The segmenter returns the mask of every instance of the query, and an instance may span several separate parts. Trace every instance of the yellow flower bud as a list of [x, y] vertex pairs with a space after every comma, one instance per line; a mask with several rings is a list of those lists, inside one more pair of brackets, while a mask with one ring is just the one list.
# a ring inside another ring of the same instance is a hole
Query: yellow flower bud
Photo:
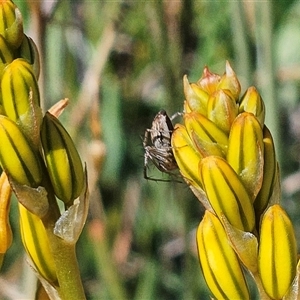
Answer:
[[229, 142], [227, 156], [227, 160], [228, 162], [240, 177], [253, 201], [260, 190], [263, 178], [263, 136], [262, 130], [260, 124], [255, 116], [251, 113], [244, 112], [238, 115], [234, 122], [233, 122], [229, 138]]
[[243, 272], [238, 259], [228, 240], [224, 229], [219, 219], [213, 214], [207, 210], [197, 230], [197, 238], [198, 254], [204, 277], [208, 286], [216, 299], [244, 299], [242, 300], [250, 299], [248, 288], [244, 276]]
[[2, 104], [6, 115], [12, 120], [18, 124], [31, 142], [37, 147], [39, 140], [39, 136], [40, 126], [42, 118], [42, 114], [40, 106], [40, 98], [38, 84], [30, 64], [23, 59], [16, 59], [4, 69], [1, 85]]
[[23, 206], [19, 203], [20, 223], [20, 228], [22, 241], [27, 254], [31, 259], [35, 267], [37, 272], [51, 284], [57, 284], [57, 279], [54, 260], [51, 252], [48, 238], [47, 233], [41, 220], [37, 216], [30, 212]]
[[16, 5], [12, 1], [8, 0], [1, 0], [0, 5], [0, 34], [4, 37], [11, 47], [15, 49], [19, 47], [22, 41], [23, 35], [23, 21], [21, 13]]
[[208, 118], [216, 124], [221, 130], [227, 134], [229, 134], [230, 129], [232, 124], [238, 113], [238, 107], [235, 100], [232, 97], [231, 93], [227, 90], [218, 90], [210, 96], [207, 106], [207, 114]]
[[266, 208], [272, 195], [273, 191], [274, 184], [277, 174], [277, 164], [274, 145], [271, 133], [266, 126], [264, 126], [263, 133], [264, 155], [264, 160], [263, 179], [262, 186], [254, 202], [254, 207], [256, 215], [259, 219], [260, 216]]
[[5, 116], [0, 115], [0, 139], [1, 143], [0, 152], [0, 161], [2, 168], [11, 178], [19, 183], [19, 184], [34, 187], [38, 186], [42, 179], [42, 173], [38, 158], [34, 151], [32, 149], [23, 133], [15, 123]]
[[217, 216], [221, 217], [223, 213], [231, 224], [238, 229], [249, 232], [253, 231], [255, 224], [255, 218], [254, 211], [251, 200], [246, 190], [239, 177], [228, 163], [220, 157], [214, 156], [209, 156], [201, 160], [199, 167], [200, 180], [209, 201]]
[[221, 77], [220, 81], [217, 87], [217, 90], [222, 89], [229, 90], [233, 96], [233, 97], [237, 102], [241, 89], [241, 87], [237, 77], [230, 64], [227, 60], [226, 63], [226, 70], [225, 74]]
[[264, 215], [261, 223], [260, 240], [258, 263], [259, 271], [264, 289], [269, 296], [273, 299], [282, 299], [289, 289], [296, 274], [297, 254], [297, 248], [295, 236], [292, 223], [283, 208], [280, 205], [276, 204], [268, 208], [268, 209]]
[[176, 124], [172, 135], [171, 140], [173, 151], [173, 153], [179, 168], [182, 175], [189, 183], [194, 185], [197, 187], [201, 186], [199, 179], [198, 170], [198, 165], [200, 161], [201, 157], [200, 153], [193, 148], [192, 142], [186, 130], [185, 126], [180, 124]]
[[194, 147], [199, 151], [202, 156], [215, 155], [222, 156], [224, 157], [227, 150], [228, 142], [228, 138], [225, 133], [214, 124], [214, 123], [204, 116], [196, 112], [192, 112], [184, 115], [184, 120], [186, 129], [194, 143]]
[[263, 101], [260, 95], [257, 90], [253, 85], [251, 88], [250, 86], [242, 97], [240, 101], [239, 107], [239, 111], [240, 113], [244, 112], [248, 112], [252, 113], [256, 116], [260, 123], [262, 128], [264, 126], [265, 114], [265, 106]]
[[66, 130], [56, 117], [47, 112], [44, 117], [41, 130], [41, 138], [44, 155], [48, 171], [56, 196], [67, 204], [79, 196], [84, 186], [84, 174], [81, 160], [75, 146], [70, 136]]
[[207, 105], [207, 103], [209, 96], [206, 92], [197, 85], [193, 83], [191, 85], [189, 82], [186, 75], [183, 78], [183, 82], [185, 98], [188, 104], [189, 108], [193, 111], [199, 112], [200, 113], [204, 115], [206, 115]]
[[10, 201], [11, 197], [11, 189], [6, 175], [4, 171], [1, 175], [0, 180], [0, 254], [2, 254], [6, 253], [12, 242], [12, 232], [11, 227], [9, 221]]

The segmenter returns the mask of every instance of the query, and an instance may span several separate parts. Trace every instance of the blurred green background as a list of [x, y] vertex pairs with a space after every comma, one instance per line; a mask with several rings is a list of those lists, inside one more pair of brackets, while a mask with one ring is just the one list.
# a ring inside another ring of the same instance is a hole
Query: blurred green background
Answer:
[[[267, 106], [267, 123], [276, 142], [278, 159], [281, 167], [282, 191], [282, 204], [288, 212], [294, 223], [297, 237], [300, 245], [300, 172], [299, 168], [300, 152], [300, 108], [299, 104], [300, 86], [300, 0], [252, 1], [105, 1], [92, 0], [30, 1], [15, 0], [23, 15], [25, 24], [25, 32], [34, 39], [40, 49], [43, 72], [40, 82], [44, 108], [48, 109], [59, 100], [67, 97], [71, 102], [60, 118], [72, 136], [89, 171], [90, 201], [90, 211], [86, 225], [78, 244], [78, 258], [88, 299], [143, 299], [209, 299], [209, 292], [203, 279], [196, 254], [195, 231], [203, 215], [203, 208], [185, 184], [146, 181], [143, 177], [144, 162], [142, 141], [145, 129], [150, 127], [155, 114], [163, 107], [169, 115], [182, 110], [183, 97], [182, 76], [188, 74], [190, 82], [198, 81], [206, 64], [211, 71], [221, 74], [225, 71], [225, 61], [229, 60], [240, 80], [243, 92], [251, 85], [256, 85]], [[12, 204], [11, 220], [14, 232], [14, 243], [6, 256], [0, 279], [0, 299], [32, 299], [36, 285], [34, 276], [25, 261], [20, 241], [16, 205], [14, 200]], [[148, 173], [154, 178], [168, 178], [151, 166]], [[257, 298], [255, 289], [249, 278], [253, 299]]]

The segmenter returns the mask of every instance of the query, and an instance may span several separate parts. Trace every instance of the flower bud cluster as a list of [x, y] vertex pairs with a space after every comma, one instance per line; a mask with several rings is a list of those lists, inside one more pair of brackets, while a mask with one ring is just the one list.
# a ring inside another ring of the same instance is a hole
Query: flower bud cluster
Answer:
[[[19, 201], [21, 235], [24, 246], [38, 273], [52, 285], [57, 281], [54, 265], [44, 224], [42, 218], [47, 214], [49, 219], [49, 208], [57, 205], [55, 196], [64, 202], [66, 209], [73, 205], [73, 201], [83, 193], [85, 177], [81, 160], [72, 139], [63, 126], [54, 115], [42, 113], [38, 81], [40, 71], [39, 54], [37, 48], [32, 39], [24, 35], [22, 16], [16, 5], [10, 0], [1, 0], [0, 5], [0, 139], [0, 165], [7, 183], [9, 182]], [[11, 241], [11, 232], [8, 221], [9, 201], [10, 195], [0, 182], [0, 211], [0, 244], [2, 248], [0, 254], [7, 250]], [[54, 201], [56, 205], [51, 205], [49, 201]]]
[[[221, 76], [210, 72], [206, 66], [201, 78], [195, 83], [190, 83], [185, 75], [183, 81], [185, 98], [183, 118], [184, 124], [176, 124], [172, 137], [172, 146], [174, 155], [182, 176], [207, 210], [197, 232], [197, 241], [200, 263], [207, 283], [211, 291], [217, 299], [225, 298], [232, 299], [247, 299], [249, 296], [243, 275], [241, 263], [249, 267], [252, 274], [263, 287], [264, 292], [272, 299], [281, 299], [288, 292], [296, 273], [296, 245], [294, 231], [288, 216], [277, 202], [279, 197], [278, 170], [273, 140], [270, 132], [264, 123], [265, 115], [265, 108], [263, 100], [255, 87], [251, 87], [240, 97], [241, 88], [238, 78], [227, 61], [225, 74]], [[203, 201], [203, 194], [208, 198]], [[252, 246], [248, 248], [250, 241]]]

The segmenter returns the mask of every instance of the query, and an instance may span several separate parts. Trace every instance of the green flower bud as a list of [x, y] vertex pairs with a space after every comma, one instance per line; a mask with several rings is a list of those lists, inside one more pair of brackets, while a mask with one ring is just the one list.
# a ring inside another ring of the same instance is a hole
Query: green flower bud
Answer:
[[219, 219], [213, 214], [207, 210], [206, 210], [202, 221], [201, 221], [197, 231], [197, 238], [198, 254], [204, 277], [208, 286], [213, 294], [215, 299], [241, 299], [245, 300], [250, 298], [248, 289], [241, 266], [237, 257], [227, 238], [225, 231]]
[[30, 64], [23, 59], [16, 59], [4, 69], [1, 85], [2, 104], [6, 115], [12, 120], [18, 124], [26, 135], [34, 145], [38, 145], [39, 133], [39, 129], [42, 119], [42, 114], [40, 106], [40, 98], [38, 84]]
[[11, 47], [15, 49], [19, 47], [22, 42], [23, 36], [23, 21], [21, 13], [16, 5], [12, 1], [8, 0], [1, 0], [0, 5], [0, 33], [6, 40]]
[[24, 59], [31, 65], [35, 75], [37, 79], [39, 78], [40, 70], [40, 59], [38, 50], [36, 45], [32, 39], [24, 34], [23, 42], [18, 50], [19, 54], [19, 57]]
[[220, 218], [223, 213], [231, 225], [243, 231], [252, 232], [255, 225], [255, 218], [254, 211], [251, 200], [246, 190], [239, 177], [228, 163], [220, 157], [214, 156], [210, 156], [202, 159], [199, 165], [199, 174], [201, 183], [209, 201], [217, 216]]
[[258, 265], [262, 283], [267, 294], [273, 299], [282, 299], [289, 289], [296, 274], [297, 256], [297, 246], [293, 226], [288, 216], [281, 206], [276, 204], [268, 208], [268, 209], [264, 215], [261, 224], [260, 241], [258, 261]]
[[40, 165], [37, 157], [23, 133], [15, 123], [5, 116], [0, 115], [0, 139], [1, 143], [0, 152], [0, 161], [2, 168], [11, 178], [17, 182], [22, 185], [26, 185], [32, 187], [37, 187], [42, 179], [42, 174]]
[[63, 126], [56, 117], [47, 112], [44, 117], [41, 130], [41, 138], [44, 155], [48, 171], [56, 196], [67, 204], [79, 196], [84, 186], [84, 174], [81, 160], [75, 146], [70, 136]]

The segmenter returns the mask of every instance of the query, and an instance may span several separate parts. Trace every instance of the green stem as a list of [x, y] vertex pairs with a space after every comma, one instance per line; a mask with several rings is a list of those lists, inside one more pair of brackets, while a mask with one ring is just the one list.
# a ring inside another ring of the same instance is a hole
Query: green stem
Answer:
[[59, 237], [54, 234], [54, 226], [60, 215], [58, 205], [57, 203], [51, 187], [45, 179], [44, 181], [44, 185], [48, 191], [49, 207], [48, 213], [42, 220], [43, 223], [47, 232], [48, 237], [51, 251], [54, 259], [59, 286], [57, 290], [62, 300], [82, 300], [86, 299], [83, 288], [81, 280], [79, 268], [76, 256], [76, 243], [74, 244], [68, 243]]
[[86, 299], [85, 296], [81, 280], [78, 264], [75, 251], [75, 245], [66, 243], [65, 241], [58, 237], [54, 235], [52, 230], [47, 230], [50, 244], [52, 249], [54, 258], [59, 285], [58, 292], [63, 300], [70, 300], [68, 299], [77, 300], [82, 300]]

